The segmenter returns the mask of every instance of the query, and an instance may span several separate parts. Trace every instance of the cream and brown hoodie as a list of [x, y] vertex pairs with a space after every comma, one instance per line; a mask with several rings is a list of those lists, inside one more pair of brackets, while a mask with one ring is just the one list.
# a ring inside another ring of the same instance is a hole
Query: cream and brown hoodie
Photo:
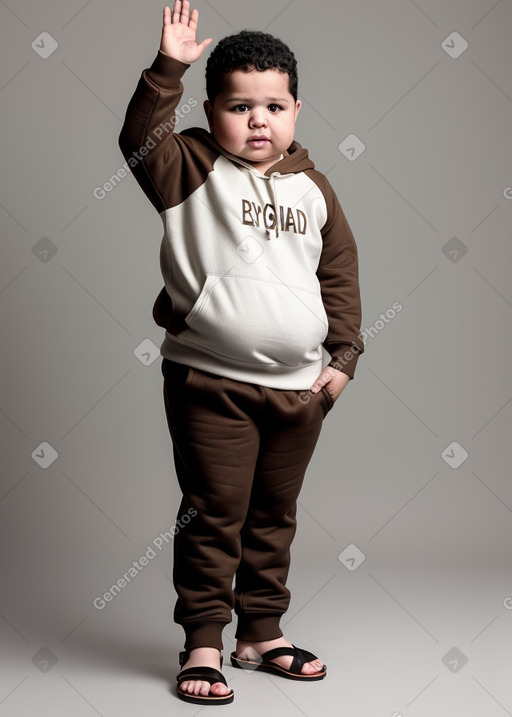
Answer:
[[225, 151], [204, 128], [191, 128], [174, 134], [175, 112], [183, 93], [182, 76], [189, 66], [159, 52], [150, 68], [144, 70], [128, 107], [118, 143], [137, 181], [161, 217], [164, 231], [159, 256], [164, 286], [153, 306], [153, 318], [167, 330], [161, 348], [162, 356], [215, 374], [279, 389], [308, 390], [326, 364], [331, 362], [352, 378], [359, 354], [365, 349], [360, 334], [361, 313], [357, 251], [353, 235], [336, 196], [326, 177], [314, 168], [306, 150], [294, 141], [280, 160], [262, 174], [241, 159]]

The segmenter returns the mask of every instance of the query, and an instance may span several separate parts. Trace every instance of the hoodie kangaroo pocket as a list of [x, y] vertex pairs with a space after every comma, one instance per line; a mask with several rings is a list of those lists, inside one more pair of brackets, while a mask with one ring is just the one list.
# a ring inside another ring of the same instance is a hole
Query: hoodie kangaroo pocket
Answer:
[[319, 288], [314, 290], [242, 275], [232, 275], [208, 274], [200, 294], [186, 318], [188, 329], [178, 335], [179, 339], [204, 351], [238, 362], [253, 364], [300, 366], [312, 363], [321, 357], [321, 345], [327, 335], [328, 323]]

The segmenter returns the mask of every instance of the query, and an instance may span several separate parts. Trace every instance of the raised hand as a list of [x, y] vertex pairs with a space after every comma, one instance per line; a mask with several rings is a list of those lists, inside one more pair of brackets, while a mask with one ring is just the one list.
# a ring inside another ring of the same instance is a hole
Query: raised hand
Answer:
[[194, 9], [190, 15], [190, 0], [175, 0], [174, 7], [172, 14], [169, 6], [164, 6], [163, 17], [163, 24], [160, 48], [161, 52], [189, 65], [199, 59], [205, 49], [214, 39], [208, 38], [197, 44], [196, 39], [196, 33], [198, 21], [198, 10]]

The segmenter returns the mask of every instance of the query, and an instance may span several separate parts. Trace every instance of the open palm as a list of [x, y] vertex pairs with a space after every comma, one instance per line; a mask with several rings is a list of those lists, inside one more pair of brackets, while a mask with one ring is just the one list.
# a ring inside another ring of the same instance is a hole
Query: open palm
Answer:
[[196, 40], [196, 35], [198, 20], [198, 10], [194, 9], [190, 12], [190, 0], [175, 0], [173, 13], [169, 6], [164, 6], [162, 35], [160, 49], [163, 53], [188, 64], [195, 62], [202, 54], [204, 50], [213, 40], [209, 37], [198, 44]]

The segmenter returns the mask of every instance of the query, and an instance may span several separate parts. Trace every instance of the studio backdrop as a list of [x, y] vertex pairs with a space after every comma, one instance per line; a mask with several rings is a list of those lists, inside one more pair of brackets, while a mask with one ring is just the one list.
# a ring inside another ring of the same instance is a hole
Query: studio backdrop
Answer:
[[[334, 675], [316, 693], [273, 690], [275, 714], [321, 714], [382, 715], [512, 715], [510, 644], [512, 637], [512, 439], [512, 245], [512, 4], [509, 0], [273, 1], [199, 0], [199, 38], [218, 39], [245, 28], [269, 31], [289, 44], [298, 58], [300, 111], [295, 136], [335, 189], [358, 245], [365, 349], [354, 378], [328, 415], [300, 497], [289, 584], [293, 600], [283, 624], [296, 643], [320, 653]], [[135, 0], [7, 1], [0, 3], [2, 61], [0, 69], [2, 164], [0, 295], [1, 350], [0, 595], [0, 715], [139, 715], [150, 699], [156, 716], [181, 707], [167, 692], [182, 644], [181, 630], [173, 623], [172, 548], [179, 494], [163, 403], [160, 346], [165, 335], [150, 313], [163, 284], [158, 261], [163, 222], [136, 182], [117, 145], [125, 111], [142, 71], [150, 66], [159, 48], [163, 2]], [[204, 68], [213, 44], [186, 74], [176, 131], [195, 125], [206, 127]], [[244, 675], [232, 677], [245, 715], [260, 714], [263, 703], [243, 696]], [[226, 630], [226, 649], [232, 648], [232, 624]]]

